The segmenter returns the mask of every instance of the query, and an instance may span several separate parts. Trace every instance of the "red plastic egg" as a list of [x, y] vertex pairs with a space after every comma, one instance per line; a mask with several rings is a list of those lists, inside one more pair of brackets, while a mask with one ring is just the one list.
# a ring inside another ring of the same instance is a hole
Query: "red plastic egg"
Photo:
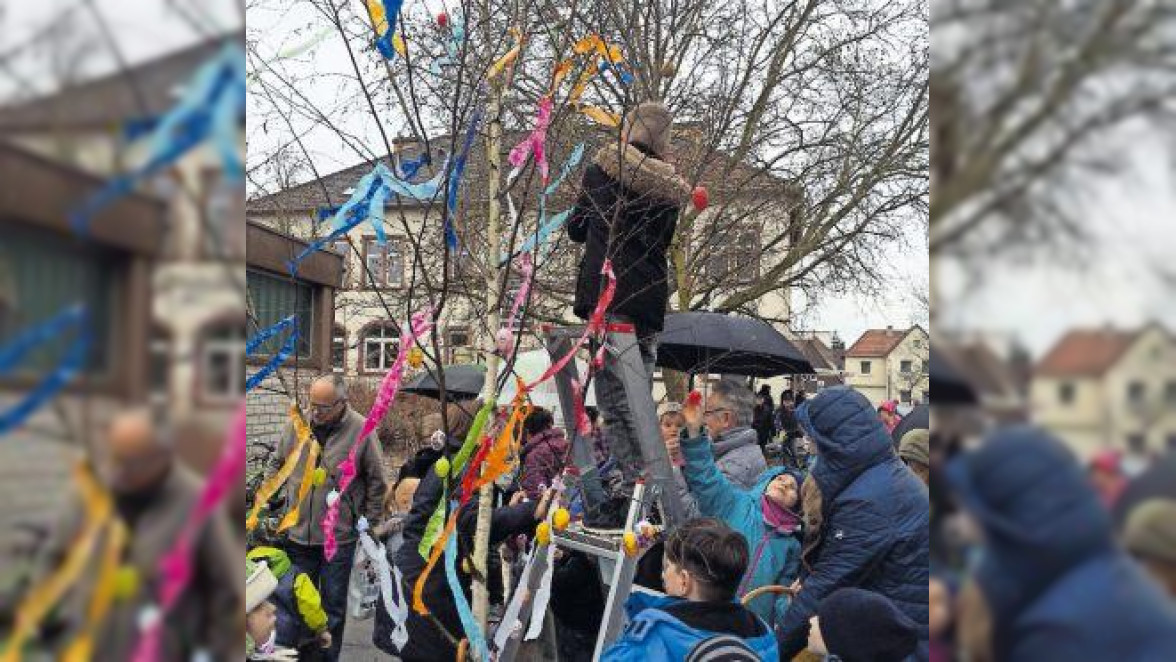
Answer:
[[709, 196], [706, 188], [700, 185], [694, 188], [692, 194], [692, 202], [695, 209], [699, 211], [702, 211], [706, 209], [709, 203]]
[[438, 25], [442, 28], [447, 27], [449, 19], [446, 12], [442, 12], [437, 15], [436, 21]]

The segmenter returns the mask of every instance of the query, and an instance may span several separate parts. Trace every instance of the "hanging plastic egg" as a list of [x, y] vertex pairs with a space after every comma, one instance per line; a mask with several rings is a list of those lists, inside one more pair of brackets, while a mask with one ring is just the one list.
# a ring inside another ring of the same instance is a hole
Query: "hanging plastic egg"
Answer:
[[706, 187], [699, 185], [694, 188], [692, 192], [692, 203], [695, 209], [699, 211], [702, 211], [706, 209], [709, 203], [709, 195]]
[[449, 18], [447, 12], [443, 11], [438, 14], [436, 18], [437, 23], [439, 27], [443, 29], [447, 27], [449, 22]]
[[339, 494], [337, 490], [333, 489], [326, 495], [326, 503], [328, 507], [332, 507], [339, 499]]
[[554, 513], [552, 519], [552, 524], [557, 531], [563, 531], [568, 525], [570, 521], [570, 513], [566, 508], [560, 507]]
[[550, 532], [550, 527], [546, 521], [539, 523], [536, 528], [536, 542], [543, 547], [549, 544], [551, 535]]
[[409, 350], [407, 357], [407, 361], [410, 367], [414, 369], [418, 369], [423, 365], [424, 357], [423, 351], [418, 347], [414, 347]]
[[634, 557], [637, 555], [639, 548], [636, 534], [630, 530], [623, 533], [622, 543], [623, 551], [628, 557]]
[[317, 467], [313, 473], [312, 482], [315, 487], [319, 487], [326, 483], [326, 470], [322, 467]]
[[436, 473], [440, 478], [444, 478], [449, 475], [451, 467], [449, 460], [445, 456], [436, 461], [434, 469]]

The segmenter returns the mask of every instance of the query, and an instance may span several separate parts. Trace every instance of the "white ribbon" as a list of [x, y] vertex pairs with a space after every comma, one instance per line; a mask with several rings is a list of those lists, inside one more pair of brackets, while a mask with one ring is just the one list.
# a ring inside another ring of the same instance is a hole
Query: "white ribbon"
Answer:
[[[535, 596], [531, 614], [531, 620], [527, 631], [524, 640], [529, 641], [536, 639], [539, 635], [542, 629], [545, 614], [550, 598], [554, 566], [554, 558], [548, 558], [548, 562]], [[549, 551], [552, 545], [547, 545]]]
[[508, 640], [519, 625], [519, 617], [524, 603], [529, 597], [528, 582], [538, 554], [538, 545], [533, 545], [521, 572], [517, 588], [513, 594], [493, 639], [496, 650], [500, 652], [504, 650]]
[[[390, 638], [397, 650], [401, 650], [408, 639], [408, 633], [406, 623], [408, 612], [408, 605], [400, 589], [402, 585], [402, 573], [398, 567], [390, 567], [384, 544], [373, 539], [368, 532], [370, 526], [366, 518], [361, 516], [357, 526], [361, 546], [364, 552], [375, 564], [382, 600], [388, 615], [396, 626]], [[397, 587], [394, 598], [393, 585]]]

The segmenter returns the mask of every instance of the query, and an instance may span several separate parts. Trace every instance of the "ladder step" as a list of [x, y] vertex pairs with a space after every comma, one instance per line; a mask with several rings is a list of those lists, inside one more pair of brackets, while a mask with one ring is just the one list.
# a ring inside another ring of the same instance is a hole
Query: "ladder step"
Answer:
[[582, 533], [569, 530], [559, 532], [553, 532], [551, 543], [567, 548], [598, 556], [606, 556], [615, 557], [621, 550], [620, 538], [604, 537]]

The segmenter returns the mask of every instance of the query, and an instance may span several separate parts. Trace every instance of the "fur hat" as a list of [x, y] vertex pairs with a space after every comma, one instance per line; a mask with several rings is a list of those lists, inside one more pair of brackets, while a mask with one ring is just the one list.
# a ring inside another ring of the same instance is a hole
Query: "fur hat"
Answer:
[[929, 431], [925, 429], [913, 429], [904, 434], [900, 442], [899, 455], [903, 460], [915, 462], [925, 466], [930, 466], [929, 453]]
[[265, 602], [276, 589], [278, 585], [278, 581], [265, 562], [254, 562], [247, 559], [246, 588], [246, 613], [251, 612]]
[[1132, 509], [1127, 522], [1123, 538], [1125, 547], [1133, 554], [1139, 556], [1169, 563], [1176, 564], [1176, 500], [1156, 498], [1145, 501]]
[[649, 148], [656, 156], [661, 157], [668, 153], [671, 139], [672, 116], [663, 104], [657, 101], [647, 101], [639, 105], [628, 113], [625, 118], [624, 127], [626, 142], [631, 143], [639, 143]]

